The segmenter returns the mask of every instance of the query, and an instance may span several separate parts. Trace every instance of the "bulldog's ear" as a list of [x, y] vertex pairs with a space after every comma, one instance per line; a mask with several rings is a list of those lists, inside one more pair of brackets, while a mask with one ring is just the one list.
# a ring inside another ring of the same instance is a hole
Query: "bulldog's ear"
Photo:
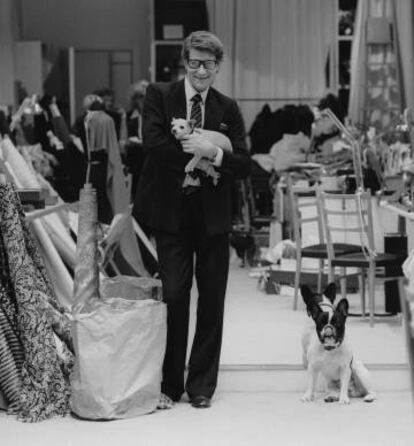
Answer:
[[329, 300], [332, 304], [334, 303], [336, 296], [336, 285], [333, 281], [332, 283], [328, 284], [324, 292], [324, 294]]
[[314, 297], [314, 294], [307, 285], [302, 285], [300, 289], [303, 300], [306, 305], [310, 304]]
[[319, 310], [319, 306], [316, 304], [315, 300], [315, 296], [314, 294], [307, 285], [302, 285], [300, 289], [301, 289], [301, 294], [307, 310], [308, 316], [313, 317], [311, 318], [315, 319], [316, 315], [314, 315], [316, 312], [315, 305]]
[[316, 321], [317, 320], [319, 315], [322, 311], [318, 304], [316, 302], [312, 301], [308, 304], [307, 305], [307, 309], [308, 315], [312, 317], [312, 319]]
[[343, 298], [344, 299], [341, 299], [336, 307], [336, 310], [345, 317], [349, 316], [348, 315], [349, 309], [349, 303], [347, 299]]

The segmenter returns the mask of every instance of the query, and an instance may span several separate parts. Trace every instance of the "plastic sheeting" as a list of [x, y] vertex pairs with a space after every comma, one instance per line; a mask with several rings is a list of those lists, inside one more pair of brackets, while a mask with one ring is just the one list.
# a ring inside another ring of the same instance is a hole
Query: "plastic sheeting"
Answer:
[[161, 300], [161, 283], [158, 279], [119, 276], [102, 280], [102, 285], [99, 289], [99, 274], [97, 260], [97, 241], [96, 228], [97, 216], [96, 194], [89, 184], [80, 193], [77, 256], [75, 277], [72, 332], [76, 357], [75, 365], [71, 378], [72, 393], [71, 400], [72, 411], [80, 417], [90, 419], [107, 419], [124, 418], [149, 413], [156, 409], [160, 397], [162, 367], [166, 342], [166, 306]]

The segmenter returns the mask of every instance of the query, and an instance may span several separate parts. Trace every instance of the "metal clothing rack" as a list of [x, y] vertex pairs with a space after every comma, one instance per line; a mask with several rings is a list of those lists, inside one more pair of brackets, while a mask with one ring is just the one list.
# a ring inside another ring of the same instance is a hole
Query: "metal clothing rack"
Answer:
[[321, 115], [324, 115], [330, 118], [342, 134], [342, 136], [351, 146], [353, 159], [353, 163], [355, 175], [356, 185], [357, 190], [363, 190], [364, 188], [363, 178], [362, 161], [362, 156], [360, 143], [356, 139], [346, 127], [342, 123], [337, 116], [333, 113], [331, 109], [327, 108], [321, 111]]

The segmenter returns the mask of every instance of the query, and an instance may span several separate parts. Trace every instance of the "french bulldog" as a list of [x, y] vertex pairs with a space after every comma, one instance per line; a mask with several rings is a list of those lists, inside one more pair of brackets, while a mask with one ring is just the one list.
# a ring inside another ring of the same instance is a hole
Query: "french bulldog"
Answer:
[[330, 283], [322, 294], [313, 293], [307, 285], [301, 286], [301, 294], [306, 306], [307, 313], [314, 320], [313, 328], [305, 330], [302, 340], [303, 354], [303, 361], [308, 374], [308, 385], [301, 401], [308, 402], [314, 400], [317, 381], [319, 374], [322, 374], [326, 382], [326, 394], [324, 398], [324, 402], [333, 402], [337, 401], [341, 404], [350, 404], [350, 397], [363, 397], [365, 402], [373, 402], [376, 396], [372, 389], [368, 370], [361, 361], [356, 358], [345, 336], [345, 327], [349, 306], [348, 300], [343, 297], [335, 307], [336, 288], [335, 283]]

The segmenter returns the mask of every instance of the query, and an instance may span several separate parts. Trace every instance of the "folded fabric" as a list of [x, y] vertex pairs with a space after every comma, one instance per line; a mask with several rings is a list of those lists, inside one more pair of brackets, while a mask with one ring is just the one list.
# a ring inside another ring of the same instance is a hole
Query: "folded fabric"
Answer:
[[306, 156], [310, 146], [310, 140], [307, 136], [300, 132], [297, 134], [284, 134], [282, 139], [280, 140], [272, 146], [269, 153], [274, 161], [273, 167], [275, 171], [280, 172], [286, 170], [294, 164], [297, 163], [306, 161]]

